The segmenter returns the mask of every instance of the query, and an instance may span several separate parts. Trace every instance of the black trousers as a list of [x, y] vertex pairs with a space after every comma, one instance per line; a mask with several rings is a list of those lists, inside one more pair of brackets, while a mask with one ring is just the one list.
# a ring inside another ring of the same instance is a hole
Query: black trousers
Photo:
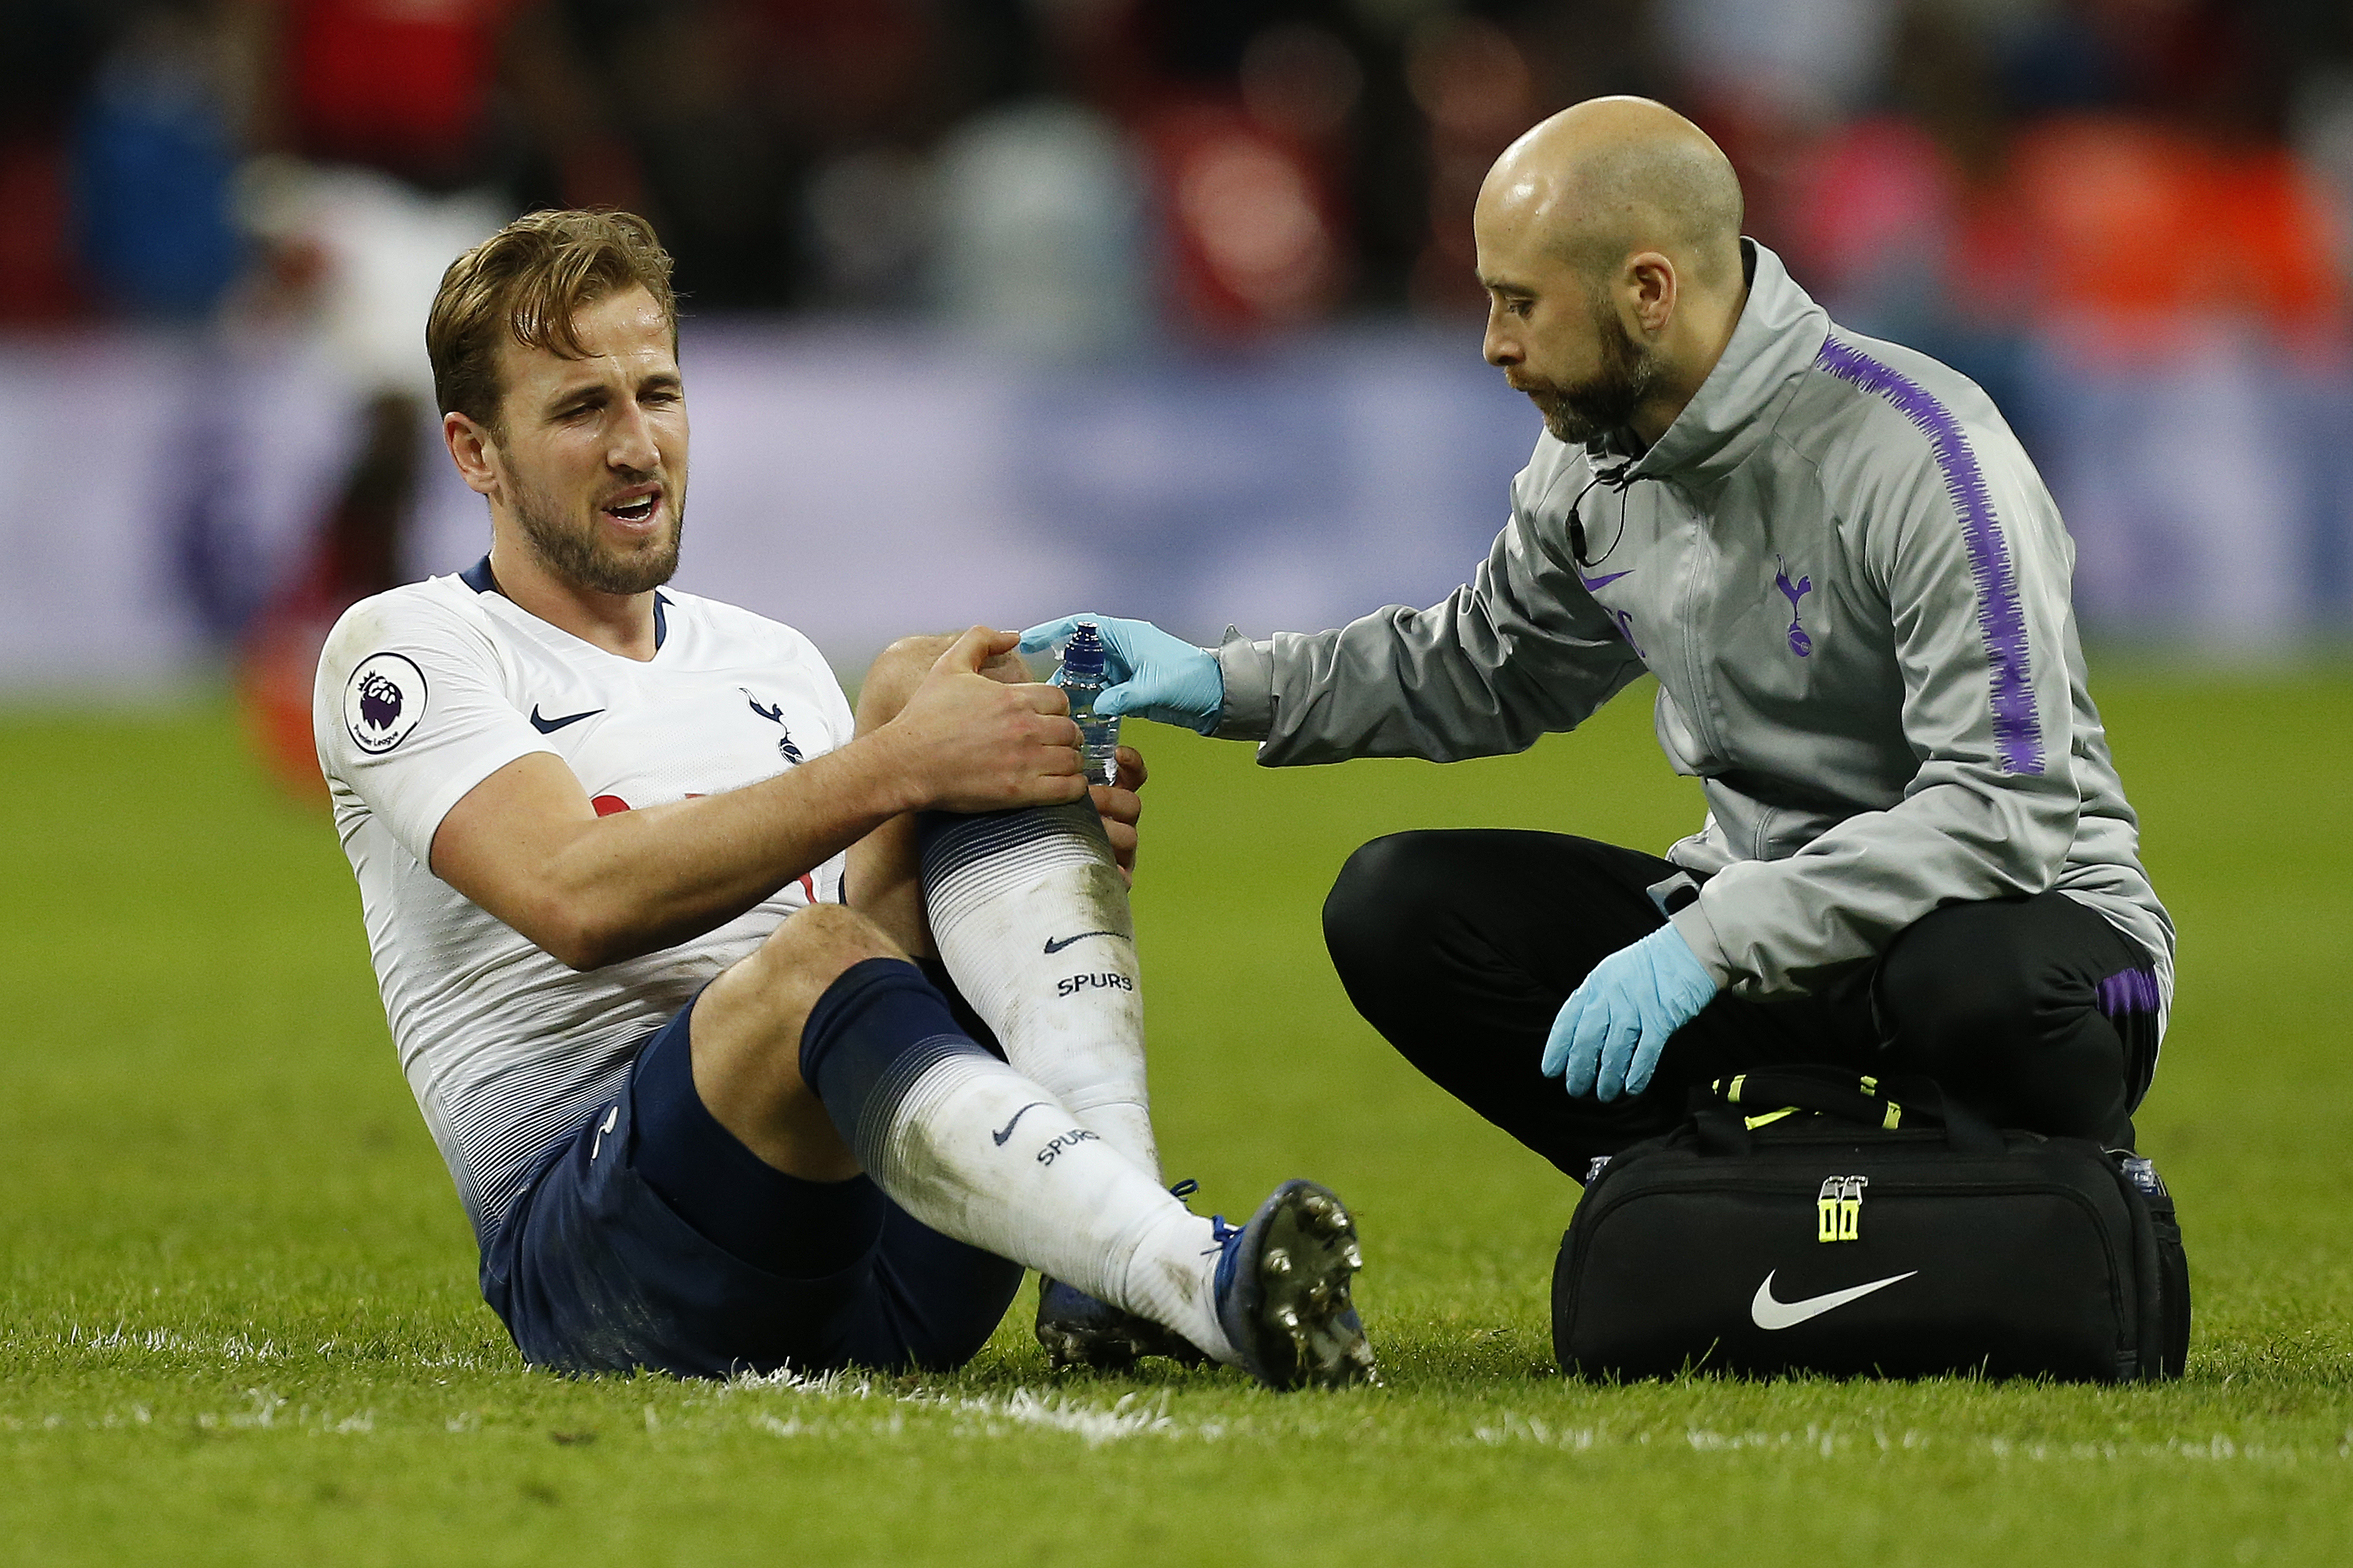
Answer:
[[1443, 1089], [1578, 1179], [1593, 1159], [1672, 1127], [1685, 1112], [1688, 1087], [1757, 1066], [1830, 1062], [1883, 1076], [1926, 1074], [1997, 1124], [2131, 1146], [2130, 1112], [2147, 1091], [2157, 1048], [2156, 990], [2148, 955], [2100, 915], [2062, 893], [1943, 907], [1902, 931], [1884, 953], [1803, 998], [1763, 1004], [1722, 994], [1669, 1040], [1647, 1089], [1609, 1103], [1574, 1098], [1537, 1071], [1544, 1043], [1559, 1005], [1601, 959], [1665, 923], [1645, 889], [1677, 870], [1660, 858], [1569, 836], [1504, 830], [1448, 830], [1398, 834], [1365, 845], [1346, 863], [1324, 909], [1325, 941], [1356, 1007], [1405, 1057]]

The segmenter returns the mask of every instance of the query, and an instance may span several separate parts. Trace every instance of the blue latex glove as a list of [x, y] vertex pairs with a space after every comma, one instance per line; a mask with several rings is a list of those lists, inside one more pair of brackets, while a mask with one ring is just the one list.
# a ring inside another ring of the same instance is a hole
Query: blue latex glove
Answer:
[[1043, 652], [1068, 641], [1081, 619], [1094, 623], [1105, 646], [1107, 689], [1094, 702], [1094, 711], [1103, 716], [1134, 715], [1208, 734], [1216, 729], [1225, 702], [1222, 674], [1215, 656], [1145, 621], [1082, 614], [1033, 627], [1024, 633], [1018, 648], [1025, 653]]
[[1565, 1076], [1565, 1088], [1573, 1097], [1591, 1094], [1604, 1102], [1645, 1089], [1667, 1039], [1711, 1002], [1720, 988], [1672, 923], [1603, 959], [1563, 1005], [1551, 1028], [1540, 1067], [1546, 1077]]

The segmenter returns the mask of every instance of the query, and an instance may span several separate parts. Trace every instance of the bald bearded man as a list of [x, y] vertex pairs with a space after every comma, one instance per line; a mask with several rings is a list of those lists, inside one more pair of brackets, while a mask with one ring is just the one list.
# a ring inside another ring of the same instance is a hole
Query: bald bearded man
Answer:
[[[1708, 819], [1662, 857], [1558, 834], [1473, 830], [1404, 833], [1365, 845], [1345, 866], [1324, 910], [1329, 949], [1357, 1008], [1426, 1074], [1569, 1173], [1680, 1119], [1688, 1085], [1767, 1063], [1834, 1061], [1875, 1073], [1927, 1073], [1998, 1122], [2129, 1147], [2172, 992], [2174, 930], [2138, 859], [2137, 833], [2091, 698], [2069, 598], [2073, 548], [2049, 494], [2001, 416], [1976, 384], [1926, 356], [1835, 327], [1767, 248], [1741, 237], [1742, 194], [1729, 162], [1699, 129], [1661, 104], [1622, 97], [1579, 103], [1526, 132], [1493, 167], [1474, 211], [1480, 278], [1492, 300], [1483, 353], [1542, 411], [1546, 429], [1514, 486], [1511, 521], [1470, 583], [1427, 610], [1391, 605], [1337, 630], [1196, 648], [1142, 622], [1103, 621], [1122, 679], [1097, 706], [1257, 742], [1269, 766], [1399, 755], [1442, 761], [1515, 752], [1578, 723], [1647, 670], [1657, 678], [1655, 732], [1675, 771], [1702, 779]], [[1068, 635], [1065, 621], [1027, 634], [1032, 648]]]

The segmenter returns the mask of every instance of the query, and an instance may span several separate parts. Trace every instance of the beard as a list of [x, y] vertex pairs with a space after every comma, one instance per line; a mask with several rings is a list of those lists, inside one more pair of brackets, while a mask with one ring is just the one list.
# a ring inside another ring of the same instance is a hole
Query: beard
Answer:
[[584, 526], [565, 521], [562, 507], [537, 488], [519, 486], [515, 515], [533, 550], [554, 574], [579, 588], [603, 594], [626, 596], [644, 593], [669, 583], [678, 568], [684, 515], [682, 488], [665, 489], [663, 500], [670, 509], [673, 522], [666, 537], [650, 538], [633, 549], [609, 545], [597, 539], [593, 522]]
[[1657, 382], [1659, 367], [1655, 353], [1634, 340], [1608, 304], [1596, 300], [1592, 311], [1600, 346], [1601, 365], [1593, 377], [1573, 387], [1546, 383], [1523, 384], [1521, 387], [1539, 409], [1550, 435], [1567, 445], [1586, 444], [1626, 426]]

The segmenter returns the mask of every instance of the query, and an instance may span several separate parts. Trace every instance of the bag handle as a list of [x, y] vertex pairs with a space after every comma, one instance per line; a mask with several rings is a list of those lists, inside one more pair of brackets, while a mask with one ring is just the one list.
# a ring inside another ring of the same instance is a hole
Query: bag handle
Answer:
[[1881, 1130], [1941, 1125], [1950, 1149], [1964, 1153], [1998, 1153], [2006, 1144], [2000, 1131], [1978, 1114], [1951, 1098], [1932, 1079], [1910, 1078], [1889, 1082], [1836, 1067], [1799, 1066], [1765, 1068], [1727, 1078], [1691, 1091], [1692, 1113], [1703, 1143], [1716, 1152], [1746, 1153], [1754, 1148], [1753, 1130], [1799, 1112], [1810, 1112]]

